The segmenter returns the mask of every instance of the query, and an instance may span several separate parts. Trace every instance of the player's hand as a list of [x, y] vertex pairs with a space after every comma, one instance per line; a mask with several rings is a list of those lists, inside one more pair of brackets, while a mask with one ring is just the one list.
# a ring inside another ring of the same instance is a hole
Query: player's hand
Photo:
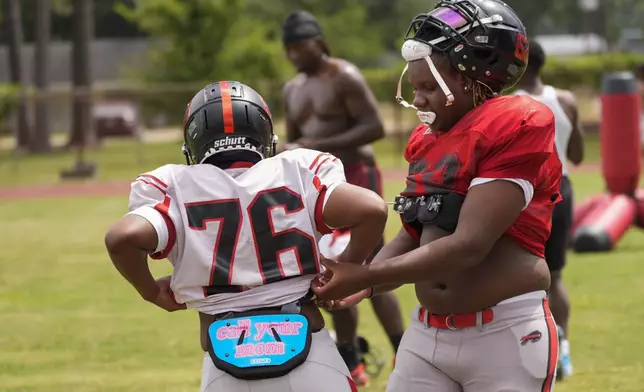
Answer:
[[371, 288], [367, 288], [357, 293], [349, 296], [339, 300], [318, 300], [318, 306], [330, 311], [344, 309], [356, 306], [362, 301], [367, 298], [368, 298], [371, 292]]
[[156, 282], [159, 291], [157, 295], [154, 299], [150, 301], [157, 306], [169, 312], [186, 309], [187, 308], [185, 304], [180, 304], [176, 301], [173, 293], [170, 287], [171, 276], [167, 276], [162, 278], [157, 279]]
[[[322, 258], [322, 263], [326, 269], [325, 273], [320, 277], [312, 282], [312, 290], [316, 296], [318, 301], [341, 300], [350, 300], [346, 297], [350, 297], [352, 302], [361, 298], [352, 296], [362, 291], [367, 288], [365, 276], [367, 273], [367, 266], [350, 263], [339, 263], [335, 261], [324, 258]], [[331, 306], [336, 306], [332, 303]]]

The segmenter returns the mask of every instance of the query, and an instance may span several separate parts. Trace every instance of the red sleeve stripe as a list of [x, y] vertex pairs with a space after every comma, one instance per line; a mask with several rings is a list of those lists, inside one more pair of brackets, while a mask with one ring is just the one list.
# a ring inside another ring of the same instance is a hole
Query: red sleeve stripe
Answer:
[[320, 192], [316, 201], [314, 213], [315, 217], [316, 228], [320, 234], [329, 234], [333, 232], [326, 224], [324, 220], [323, 213], [324, 201], [327, 190], [325, 186], [322, 186], [321, 192]]
[[152, 186], [159, 190], [162, 194], [166, 195], [167, 192], [156, 184], [152, 182], [146, 181], [145, 179], [139, 178], [135, 181], [139, 181]]
[[167, 184], [156, 177], [149, 174], [142, 174], [138, 177], [141, 177], [148, 178], [153, 180], [159, 185], [164, 188], [168, 188], [168, 186]]
[[321, 161], [317, 168], [315, 172], [315, 175], [317, 175], [321, 168], [324, 164], [332, 158], [328, 157]]
[[221, 100], [223, 119], [224, 133], [233, 133], [235, 132], [233, 112], [232, 101], [229, 82], [225, 81], [220, 81], [219, 84], [221, 96]]
[[[317, 155], [317, 156], [311, 164], [309, 168], [309, 170], [313, 171], [313, 170], [316, 166], [320, 160], [323, 156], [329, 156], [330, 158], [330, 154], [328, 153], [321, 153]], [[319, 164], [321, 165], [325, 160], [324, 160]]]
[[318, 176], [316, 176], [318, 175], [314, 176], [313, 183], [314, 186], [318, 192], [319, 193], [325, 190], [325, 187], [322, 185], [320, 180]]
[[156, 260], [163, 259], [167, 258], [167, 257], [173, 248], [176, 242], [176, 230], [175, 226], [173, 222], [169, 216], [169, 209], [171, 200], [169, 196], [166, 196], [163, 203], [159, 203], [153, 207], [161, 213], [162, 217], [165, 221], [168, 232], [168, 241], [166, 246], [164, 250], [160, 252], [150, 255], [151, 258]]
[[311, 164], [309, 168], [309, 170], [313, 170], [318, 161], [325, 153], [319, 153]]

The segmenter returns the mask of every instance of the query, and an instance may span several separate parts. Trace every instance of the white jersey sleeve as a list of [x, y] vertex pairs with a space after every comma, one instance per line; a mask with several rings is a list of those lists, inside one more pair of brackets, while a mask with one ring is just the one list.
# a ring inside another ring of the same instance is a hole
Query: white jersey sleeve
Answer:
[[140, 175], [131, 184], [128, 209], [128, 215], [137, 215], [143, 217], [155, 228], [158, 238], [157, 247], [150, 257], [154, 259], [165, 259], [175, 247], [177, 236], [176, 228], [181, 220], [181, 215], [176, 202], [171, 196], [168, 190], [169, 177], [172, 169], [171, 164]]
[[292, 157], [288, 157], [297, 161], [299, 165], [302, 178], [304, 182], [304, 188], [306, 203], [307, 206], [315, 206], [310, 209], [311, 216], [315, 221], [318, 232], [322, 234], [326, 234], [331, 233], [332, 229], [325, 224], [323, 217], [324, 208], [329, 197], [337, 186], [346, 182], [343, 164], [339, 159], [331, 154], [308, 149], [297, 149], [287, 152]]

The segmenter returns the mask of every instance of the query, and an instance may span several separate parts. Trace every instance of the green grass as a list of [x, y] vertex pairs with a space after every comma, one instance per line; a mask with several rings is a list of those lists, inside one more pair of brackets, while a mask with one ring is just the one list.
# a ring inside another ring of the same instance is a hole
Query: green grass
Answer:
[[[181, 143], [152, 143], [139, 145], [129, 140], [115, 140], [96, 150], [91, 150], [86, 153], [86, 160], [94, 162], [98, 165], [97, 180], [129, 180], [141, 173], [169, 163], [185, 163], [181, 150]], [[0, 151], [0, 186], [28, 185], [37, 184], [52, 184], [60, 182], [60, 171], [69, 169], [74, 165], [76, 158], [76, 153], [72, 151], [66, 152], [58, 152], [48, 155], [15, 157], [10, 151]]]
[[[127, 198], [123, 196], [22, 201], [0, 204], [0, 236], [3, 240], [3, 255], [0, 267], [0, 392], [33, 391], [63, 392], [76, 391], [198, 391], [202, 356], [199, 348], [197, 315], [193, 312], [165, 313], [143, 301], [112, 267], [103, 246], [103, 236], [107, 227], [125, 211]], [[623, 240], [611, 254], [571, 255], [565, 277], [573, 303], [571, 345], [576, 374], [556, 389], [560, 392], [641, 391], [644, 384], [644, 339], [640, 338], [644, 317], [644, 276], [641, 272], [643, 233], [634, 229]], [[360, 332], [390, 360], [390, 347], [368, 303], [361, 306]], [[596, 174], [577, 174], [573, 178], [579, 200], [601, 190], [603, 186]], [[407, 315], [417, 302], [410, 286], [397, 291]], [[373, 382], [368, 392], [384, 391], [388, 372], [387, 368], [381, 377]], [[387, 229], [387, 238], [391, 238], [400, 227], [396, 218], [392, 213]], [[389, 199], [400, 190], [401, 183], [386, 183], [386, 192]], [[168, 262], [153, 262], [156, 275], [169, 272]]]
[[[86, 155], [86, 160], [98, 163], [97, 181], [118, 181], [131, 180], [139, 174], [169, 163], [185, 163], [180, 147], [180, 141], [151, 143], [138, 145], [130, 140], [122, 140], [116, 139], [108, 142], [102, 148], [88, 151]], [[15, 156], [9, 151], [0, 149], [0, 187], [35, 185], [47, 185], [61, 183], [60, 172], [70, 168], [74, 165], [76, 158], [75, 152], [60, 152], [49, 155], [33, 156]], [[373, 144], [379, 165], [383, 168], [406, 169], [406, 162], [401, 154], [408, 139], [393, 137]], [[599, 158], [599, 147], [596, 135], [588, 135], [586, 142], [586, 162], [597, 162]]]
[[[164, 164], [175, 163], [184, 164], [185, 160], [181, 152], [181, 142], [164, 142], [143, 144], [139, 145], [130, 140], [121, 140], [117, 139], [108, 142], [102, 148], [88, 151], [85, 159], [94, 162], [98, 165], [97, 180], [101, 181], [132, 180], [139, 174], [156, 168]], [[0, 187], [51, 184], [60, 183], [60, 172], [70, 168], [74, 165], [76, 158], [76, 152], [58, 152], [50, 155], [30, 156], [21, 156], [17, 157], [7, 150], [0, 150]], [[379, 164], [385, 167], [397, 167], [404, 168], [405, 162], [402, 156], [402, 150], [407, 140], [406, 138], [400, 142], [395, 139], [382, 140], [374, 144]]]

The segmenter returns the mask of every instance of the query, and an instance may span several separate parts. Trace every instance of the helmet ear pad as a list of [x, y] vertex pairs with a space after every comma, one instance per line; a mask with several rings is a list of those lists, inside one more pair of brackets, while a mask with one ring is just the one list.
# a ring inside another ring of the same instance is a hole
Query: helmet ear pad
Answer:
[[455, 70], [465, 77], [474, 80], [485, 80], [489, 81], [493, 75], [488, 64], [495, 64], [498, 60], [499, 54], [492, 51], [486, 48], [480, 48], [466, 47], [462, 44], [458, 44], [446, 53], [449, 60]]
[[276, 155], [277, 153], [277, 147], [278, 141], [279, 139], [277, 135], [273, 134], [271, 144], [267, 153], [267, 157], [271, 157]]
[[189, 165], [193, 164], [191, 157], [191, 154], [185, 142], [184, 143], [182, 146], [182, 152], [186, 160], [186, 164]]
[[[504, 53], [496, 51], [486, 46], [456, 44], [447, 54], [450, 62], [464, 77], [484, 83], [496, 93], [501, 92], [506, 86], [511, 87], [520, 79], [527, 65], [516, 62], [514, 58], [503, 57]], [[505, 63], [506, 67], [502, 68]]]

